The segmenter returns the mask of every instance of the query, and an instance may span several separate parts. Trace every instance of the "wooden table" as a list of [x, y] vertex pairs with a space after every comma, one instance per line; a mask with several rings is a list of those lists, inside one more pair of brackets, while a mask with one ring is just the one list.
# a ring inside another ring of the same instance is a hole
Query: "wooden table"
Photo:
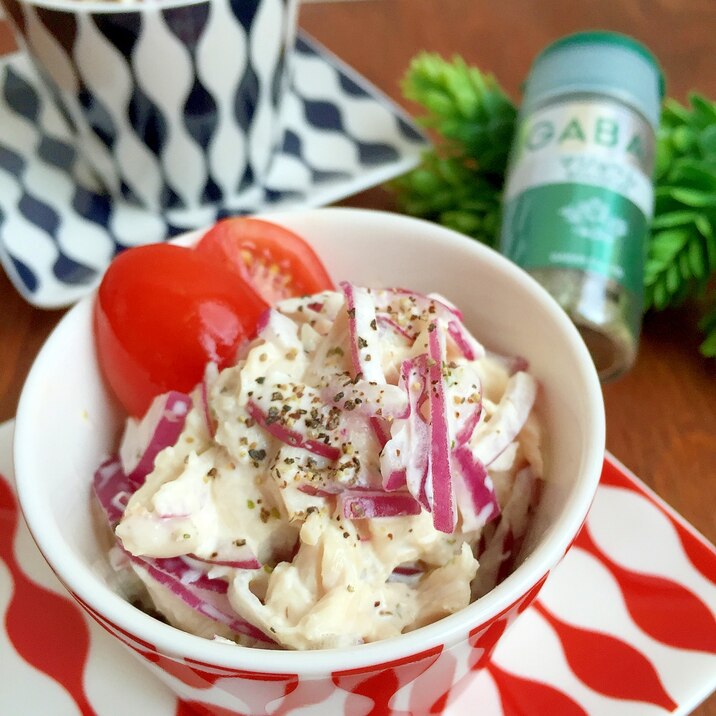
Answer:
[[[399, 81], [413, 55], [424, 48], [448, 56], [456, 53], [497, 76], [515, 98], [533, 57], [543, 46], [562, 35], [582, 29], [599, 28], [628, 32], [646, 43], [659, 57], [666, 72], [669, 94], [682, 100], [692, 87], [716, 98], [716, 32], [716, 4], [709, 0], [629, 0], [581, 3], [564, 0], [495, 2], [491, 0], [360, 0], [353, 2], [322, 2], [303, 5], [300, 24], [394, 99], [400, 101]], [[646, 318], [638, 363], [627, 376], [605, 388], [608, 448], [712, 541], [716, 540], [716, 363], [702, 358], [698, 352], [699, 337], [694, 307], [689, 306]], [[63, 312], [34, 310], [21, 299], [5, 276], [0, 273], [0, 422], [14, 416], [22, 382], [38, 349]], [[357, 206], [394, 209], [390, 195], [378, 187], [341, 203]], [[14, 47], [8, 28], [0, 23], [0, 54]], [[716, 696], [695, 711], [700, 716], [716, 716]]]

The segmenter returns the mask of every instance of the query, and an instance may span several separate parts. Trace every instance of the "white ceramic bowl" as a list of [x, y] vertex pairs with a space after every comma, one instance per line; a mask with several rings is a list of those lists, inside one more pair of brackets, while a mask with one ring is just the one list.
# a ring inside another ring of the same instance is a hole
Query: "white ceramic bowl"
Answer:
[[38, 355], [21, 396], [15, 434], [15, 464], [20, 501], [31, 532], [47, 561], [72, 594], [112, 633], [146, 660], [147, 665], [185, 698], [253, 714], [272, 713], [281, 705], [281, 714], [310, 705], [310, 714], [365, 713], [370, 698], [383, 714], [398, 706], [415, 714], [425, 712], [485, 659], [506, 626], [534, 597], [545, 578], [571, 545], [586, 515], [599, 480], [605, 443], [604, 412], [599, 381], [581, 337], [554, 300], [529, 276], [495, 252], [467, 238], [433, 224], [387, 213], [346, 209], [321, 209], [271, 215], [271, 219], [298, 232], [314, 245], [333, 277], [373, 286], [399, 285], [443, 294], [463, 310], [466, 324], [485, 345], [497, 351], [525, 356], [543, 388], [539, 403], [547, 434], [546, 489], [526, 543], [524, 561], [500, 586], [461, 612], [398, 638], [347, 649], [297, 653], [247, 649], [206, 640], [180, 631], [137, 610], [109, 589], [96, 566], [106, 558], [91, 519], [90, 479], [101, 460], [116, 449], [123, 416], [102, 381], [95, 356], [91, 319], [93, 296], [86, 297], [63, 318]]

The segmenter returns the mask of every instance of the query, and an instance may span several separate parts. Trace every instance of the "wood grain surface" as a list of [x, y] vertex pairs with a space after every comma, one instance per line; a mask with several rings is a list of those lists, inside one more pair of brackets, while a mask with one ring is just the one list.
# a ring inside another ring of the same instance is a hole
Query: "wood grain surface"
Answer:
[[[683, 99], [691, 88], [716, 98], [716, 3], [711, 0], [582, 0], [504, 0], [359, 0], [355, 2], [317, 2], [302, 6], [301, 25], [330, 49], [411, 111], [417, 110], [400, 99], [399, 81], [413, 55], [424, 48], [448, 56], [459, 53], [468, 61], [494, 73], [515, 98], [535, 54], [549, 42], [569, 32], [585, 29], [612, 29], [628, 33], [645, 42], [659, 57], [666, 74], [668, 94]], [[608, 448], [709, 539], [716, 542], [716, 361], [703, 359], [698, 352], [699, 337], [694, 305], [646, 318], [637, 365], [628, 375], [604, 388]], [[5, 276], [0, 271], [0, 422], [14, 416], [23, 380], [41, 344], [63, 313], [34, 310], [21, 299]], [[342, 202], [349, 205], [394, 210], [391, 196], [378, 187]], [[0, 22], [0, 55], [15, 48], [10, 31]], [[716, 716], [716, 696], [694, 711], [699, 716]]]

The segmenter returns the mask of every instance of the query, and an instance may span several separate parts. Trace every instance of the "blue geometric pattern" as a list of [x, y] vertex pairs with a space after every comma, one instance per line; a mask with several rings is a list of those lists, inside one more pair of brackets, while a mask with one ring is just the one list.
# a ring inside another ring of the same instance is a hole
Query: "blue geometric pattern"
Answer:
[[[403, 173], [416, 165], [427, 141], [402, 110], [352, 70], [305, 36], [299, 36], [292, 59], [293, 81], [283, 105], [282, 136], [266, 180], [257, 186], [250, 173], [241, 179], [244, 190], [230, 201], [196, 210], [171, 209], [159, 214], [121, 200], [110, 200], [74, 148], [73, 133], [27, 57], [19, 53], [0, 61], [0, 186], [0, 261], [17, 288], [32, 305], [49, 308], [68, 305], [94, 289], [113, 254], [128, 246], [161, 241], [188, 230], [206, 226], [225, 216], [290, 208], [325, 205]], [[197, 124], [186, 127], [197, 139], [210, 137], [213, 128]], [[199, 102], [204, 89], [197, 80], [187, 102]], [[204, 191], [208, 199], [216, 194], [210, 176]], [[145, 104], [140, 110], [151, 114], [157, 109]], [[144, 100], [135, 94], [138, 111]], [[248, 12], [252, 3], [246, 3], [241, 11]], [[107, 38], [120, 44], [121, 37]]]
[[[209, 18], [209, 4], [166, 9], [162, 13], [167, 27], [184, 45], [192, 64], [193, 85], [184, 103], [183, 110], [184, 125], [188, 133], [203, 150], [203, 168], [207, 175], [207, 180], [202, 193], [202, 202], [207, 204], [219, 201], [222, 195], [221, 189], [211, 175], [211, 168], [208, 159], [208, 151], [219, 124], [218, 106], [211, 93], [201, 82], [197, 65], [197, 47]], [[191, 12], [191, 22], [185, 16]], [[187, 28], [191, 28], [191, 32], [187, 32]]]

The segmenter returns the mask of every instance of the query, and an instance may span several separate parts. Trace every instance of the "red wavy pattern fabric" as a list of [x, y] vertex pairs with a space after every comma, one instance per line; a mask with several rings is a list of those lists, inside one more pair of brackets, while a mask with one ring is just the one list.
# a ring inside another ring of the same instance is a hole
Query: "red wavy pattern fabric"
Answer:
[[[593, 712], [553, 674], [548, 682], [525, 674], [523, 661], [514, 657], [520, 652], [504, 631], [523, 614], [537, 614], [554, 638], [570, 676], [604, 698], [619, 699], [619, 704], [633, 704], [637, 716], [639, 704], [649, 703], [668, 713], [677, 708], [678, 696], [666, 690], [656, 665], [642, 647], [615, 633], [606, 633], [573, 623], [535, 597], [541, 582], [530, 594], [504, 610], [491, 623], [472, 630], [467, 643], [445, 650], [441, 645], [409, 659], [387, 662], [374, 671], [359, 670], [336, 672], [329, 679], [303, 680], [292, 674], [271, 676], [219, 668], [204, 663], [171, 659], [158, 653], [155, 647], [113, 624], [78, 599], [86, 613], [71, 601], [37, 584], [25, 571], [17, 551], [17, 534], [21, 519], [11, 486], [0, 476], [0, 555], [13, 583], [4, 616], [5, 635], [18, 657], [62, 686], [72, 698], [80, 713], [110, 716], [96, 709], [88, 684], [88, 660], [101, 657], [94, 653], [96, 640], [90, 641], [87, 614], [141, 655], [184, 695], [181, 699], [168, 696], [164, 710], [153, 711], [151, 716], [239, 716], [262, 713], [283, 716], [333, 703], [374, 716], [405, 716], [443, 713], [447, 716], [466, 716], [466, 710], [454, 711], [455, 692], [467, 689], [468, 701], [459, 696], [461, 704], [481, 705], [481, 693], [471, 688], [476, 670], [490, 683], [500, 703], [490, 703], [483, 716], [582, 716]], [[593, 539], [588, 522], [575, 542], [607, 571], [622, 594], [630, 617], [638, 628], [675, 653], [716, 654], [716, 616], [706, 597], [680, 582], [677, 564], [672, 576], [642, 574], [624, 568]], [[700, 539], [669, 508], [646, 492], [629, 474], [607, 460], [602, 478], [603, 484], [629, 490], [663, 512], [681, 543], [690, 565], [712, 583], [716, 583], [716, 550]], [[227, 708], [230, 694], [236, 694], [249, 710]], [[547, 662], [551, 645], [535, 652]], [[249, 697], [245, 696], [251, 684], [261, 687]], [[460, 682], [460, 690], [451, 690], [451, 682]], [[48, 645], [63, 644], [61, 651]]]
[[61, 597], [30, 580], [21, 569], [16, 560], [14, 550], [14, 542], [19, 520], [19, 511], [16, 499], [8, 483], [0, 475], [0, 557], [9, 570], [13, 580], [13, 593], [4, 618], [4, 628], [17, 653], [27, 662], [56, 681], [68, 691], [83, 715], [91, 715], [95, 713], [86, 698], [83, 685], [83, 674], [89, 651], [89, 636], [87, 626], [78, 609], [69, 599]]

